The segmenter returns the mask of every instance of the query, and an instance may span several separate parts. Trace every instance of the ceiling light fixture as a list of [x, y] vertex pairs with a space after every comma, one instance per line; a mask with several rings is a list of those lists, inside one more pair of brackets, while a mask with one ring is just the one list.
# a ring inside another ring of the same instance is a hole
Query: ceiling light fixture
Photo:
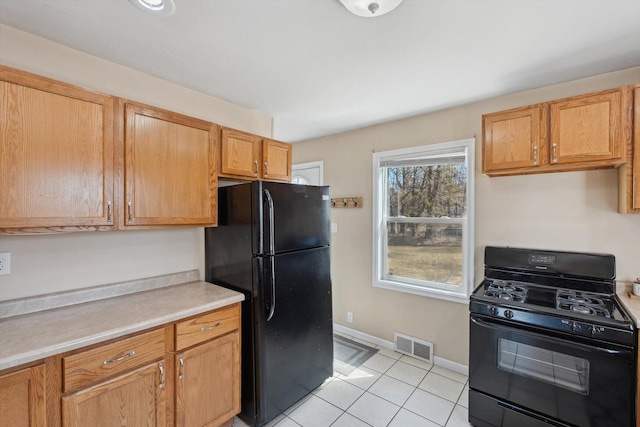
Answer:
[[175, 12], [175, 5], [174, 0], [129, 0], [135, 7], [145, 12], [160, 15], [170, 15]]
[[348, 10], [356, 15], [363, 17], [377, 17], [385, 14], [396, 8], [403, 0], [339, 0]]

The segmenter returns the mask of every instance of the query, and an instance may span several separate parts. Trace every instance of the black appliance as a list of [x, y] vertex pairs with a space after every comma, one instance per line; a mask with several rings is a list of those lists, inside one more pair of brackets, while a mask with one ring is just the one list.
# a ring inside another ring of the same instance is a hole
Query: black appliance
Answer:
[[562, 252], [501, 247], [485, 247], [485, 278], [470, 297], [469, 422], [476, 426], [501, 426], [540, 427], [544, 426], [619, 427], [635, 425], [635, 392], [637, 347], [637, 331], [634, 323], [615, 295], [615, 259], [613, 255]]
[[242, 409], [240, 417], [251, 426], [263, 426], [333, 375], [333, 332], [330, 266], [330, 208], [329, 187], [320, 187], [256, 181], [220, 188], [218, 198], [219, 212], [218, 227], [205, 229], [205, 280], [244, 293], [245, 297], [242, 307]]

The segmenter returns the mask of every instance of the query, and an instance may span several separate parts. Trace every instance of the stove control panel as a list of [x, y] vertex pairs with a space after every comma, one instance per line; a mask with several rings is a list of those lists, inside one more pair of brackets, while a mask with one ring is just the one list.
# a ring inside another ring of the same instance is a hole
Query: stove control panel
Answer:
[[512, 322], [515, 327], [517, 324], [524, 325], [530, 325], [575, 335], [594, 338], [596, 337], [601, 340], [629, 345], [633, 345], [634, 341], [633, 329], [616, 328], [599, 325], [586, 321], [582, 321], [553, 316], [533, 311], [526, 310], [522, 310], [512, 307], [503, 307], [471, 300], [470, 311], [476, 313], [505, 321]]

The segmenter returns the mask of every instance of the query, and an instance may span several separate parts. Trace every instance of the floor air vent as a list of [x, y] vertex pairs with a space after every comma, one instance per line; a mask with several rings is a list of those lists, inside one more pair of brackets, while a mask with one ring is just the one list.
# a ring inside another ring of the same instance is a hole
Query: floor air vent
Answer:
[[430, 363], [433, 363], [433, 344], [428, 342], [422, 341], [406, 335], [395, 332], [394, 334], [395, 350], [397, 351]]

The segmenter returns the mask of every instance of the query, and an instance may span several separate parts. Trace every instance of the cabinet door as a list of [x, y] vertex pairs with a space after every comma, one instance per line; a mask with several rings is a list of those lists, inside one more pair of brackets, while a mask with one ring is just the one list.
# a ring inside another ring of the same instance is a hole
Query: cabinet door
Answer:
[[253, 178], [258, 178], [262, 168], [261, 159], [261, 148], [262, 138], [258, 136], [230, 129], [222, 129], [221, 134], [221, 158], [220, 173], [224, 175]]
[[633, 209], [637, 212], [640, 212], [640, 86], [634, 90], [634, 105], [633, 112], [634, 110], [633, 129], [633, 146], [632, 150], [633, 154], [632, 161], [632, 176], [631, 201]]
[[0, 229], [38, 227], [88, 227], [111, 226], [113, 222], [114, 160], [114, 136], [113, 127], [114, 99], [108, 96], [89, 92], [76, 87], [6, 67], [0, 67], [0, 183]]
[[165, 426], [165, 408], [164, 367], [162, 363], [153, 363], [111, 380], [66, 396], [62, 400], [62, 427], [77, 427], [148, 426]]
[[292, 160], [292, 145], [268, 139], [263, 140], [263, 178], [266, 180], [291, 182]]
[[483, 115], [483, 173], [544, 165], [548, 163], [548, 156], [546, 140], [546, 114], [543, 106], [536, 105], [492, 114]]
[[176, 362], [177, 377], [176, 384], [176, 426], [192, 427], [215, 426], [231, 418], [240, 412], [240, 353], [239, 330], [232, 333], [178, 354]]
[[0, 376], [0, 427], [36, 427], [45, 425], [45, 411], [44, 390], [45, 388], [44, 365], [39, 365], [31, 368], [27, 368], [16, 372]]
[[214, 225], [216, 221], [217, 180], [215, 170], [215, 150], [216, 126], [208, 122], [133, 103], [127, 102], [125, 108], [126, 113], [125, 142], [125, 186], [124, 225]]
[[550, 103], [550, 118], [551, 122], [550, 145], [550, 164], [558, 164], [605, 161], [621, 158], [622, 148], [621, 111], [621, 94], [619, 90], [600, 92], [596, 94], [575, 97]]

